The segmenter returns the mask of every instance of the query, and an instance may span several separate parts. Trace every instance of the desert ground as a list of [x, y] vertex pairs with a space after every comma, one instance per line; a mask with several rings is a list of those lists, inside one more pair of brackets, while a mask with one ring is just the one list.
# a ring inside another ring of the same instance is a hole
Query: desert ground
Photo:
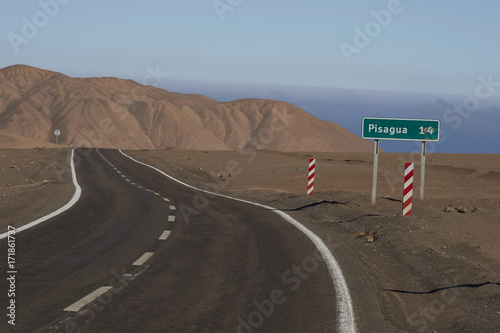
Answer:
[[62, 149], [49, 149], [40, 148], [36, 149], [0, 149], [0, 226], [3, 233], [9, 225], [17, 227], [49, 214], [66, 203], [73, 196], [74, 188], [69, 170], [69, 157], [68, 150]]
[[[309, 227], [326, 242], [339, 262], [350, 288], [359, 332], [371, 332], [370, 327], [386, 327], [388, 332], [500, 332], [500, 155], [429, 154], [427, 158], [425, 200], [419, 200], [419, 154], [380, 153], [377, 204], [371, 205], [372, 153], [290, 153], [268, 152], [194, 151], [172, 150], [127, 151], [134, 158], [157, 167], [184, 182], [202, 188], [282, 209]], [[3, 233], [9, 224], [18, 227], [62, 206], [71, 197], [73, 189], [69, 172], [63, 167], [68, 164], [69, 149], [40, 149], [26, 150], [0, 149], [0, 222]], [[412, 216], [402, 216], [403, 162], [416, 162], [413, 210]], [[317, 158], [315, 192], [310, 198], [306, 193], [309, 157]], [[193, 192], [193, 200], [200, 200], [199, 193]]]

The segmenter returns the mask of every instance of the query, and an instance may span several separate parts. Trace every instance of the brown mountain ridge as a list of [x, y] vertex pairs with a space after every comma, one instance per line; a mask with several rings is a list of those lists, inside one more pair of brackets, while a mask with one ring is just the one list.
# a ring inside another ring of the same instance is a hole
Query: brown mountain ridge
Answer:
[[59, 143], [63, 145], [93, 147], [135, 149], [159, 149], [173, 147], [198, 150], [246, 150], [250, 149], [284, 151], [364, 152], [372, 150], [373, 145], [333, 122], [320, 120], [290, 103], [261, 99], [245, 99], [227, 102], [220, 102], [205, 96], [170, 92], [151, 86], [144, 86], [134, 81], [114, 78], [72, 78], [63, 74], [23, 65], [15, 65], [0, 70], [0, 147], [31, 148], [41, 146], [52, 146], [55, 141], [54, 130], [61, 129]]

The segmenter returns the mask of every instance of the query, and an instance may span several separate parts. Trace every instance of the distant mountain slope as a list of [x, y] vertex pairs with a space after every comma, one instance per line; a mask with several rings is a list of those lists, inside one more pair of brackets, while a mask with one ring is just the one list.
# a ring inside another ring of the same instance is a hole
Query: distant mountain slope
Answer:
[[[44, 146], [55, 140], [53, 132], [59, 128], [62, 133], [58, 143], [66, 145], [132, 149], [180, 147], [185, 149], [216, 150], [232, 150], [261, 149], [283, 151], [372, 151], [372, 143], [364, 140], [335, 123], [323, 121], [289, 103], [260, 99], [247, 99], [228, 102], [220, 102], [201, 95], [192, 95], [169, 92], [152, 86], [143, 86], [133, 81], [114, 78], [71, 78], [62, 74], [22, 65], [15, 65], [0, 70], [0, 146], [16, 146], [29, 148], [37, 144]], [[27, 140], [18, 140], [21, 136]]]

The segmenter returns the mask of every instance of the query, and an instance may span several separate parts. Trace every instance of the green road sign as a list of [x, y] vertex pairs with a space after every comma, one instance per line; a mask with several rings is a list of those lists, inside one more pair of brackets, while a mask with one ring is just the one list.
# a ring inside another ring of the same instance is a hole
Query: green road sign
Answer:
[[421, 141], [439, 141], [440, 124], [440, 120], [414, 119], [384, 118], [378, 118], [364, 117], [362, 120], [362, 139], [389, 140], [398, 140]]

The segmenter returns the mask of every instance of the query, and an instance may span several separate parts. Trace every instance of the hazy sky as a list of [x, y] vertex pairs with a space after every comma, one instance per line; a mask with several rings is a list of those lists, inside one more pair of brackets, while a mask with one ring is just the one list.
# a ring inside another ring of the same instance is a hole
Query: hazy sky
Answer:
[[[141, 1], [71, 0], [5, 0], [1, 2], [0, 21], [0, 68], [20, 63], [57, 71], [73, 76], [113, 76], [141, 81], [149, 74], [147, 68], [168, 72], [161, 80], [172, 82], [179, 80], [217, 83], [224, 82], [232, 83], [379, 90], [468, 96], [475, 93], [479, 76], [492, 76], [494, 82], [500, 82], [500, 49], [498, 21], [500, 2], [492, 0], [381, 0], [320, 0], [309, 2], [293, 0], [192, 0], [188, 1], [150, 0]], [[494, 96], [500, 97], [500, 87], [495, 87]]]
[[[230, 0], [150, 1], [44, 0], [38, 1], [24, 0], [20, 1], [2, 1], [1, 18], [0, 67], [21, 63], [77, 75], [133, 77], [141, 76], [147, 66], [158, 66], [176, 79], [331, 87], [466, 94], [473, 90], [477, 75], [498, 72], [500, 49], [497, 24], [500, 2], [492, 0], [416, 0], [350, 1], [320, 0], [309, 2], [290, 0]], [[360, 52], [351, 54], [349, 64], [340, 47], [341, 43], [349, 44]], [[16, 54], [9, 38], [9, 32], [27, 39], [18, 45]], [[36, 34], [26, 28], [23, 36], [24, 18], [40, 26]], [[370, 43], [356, 35], [355, 27], [365, 32], [368, 25]], [[388, 11], [392, 17], [381, 14], [377, 25], [372, 12]], [[42, 3], [51, 4], [52, 13], [44, 16]], [[220, 4], [219, 14], [213, 4]], [[59, 3], [58, 10], [52, 3]]]

